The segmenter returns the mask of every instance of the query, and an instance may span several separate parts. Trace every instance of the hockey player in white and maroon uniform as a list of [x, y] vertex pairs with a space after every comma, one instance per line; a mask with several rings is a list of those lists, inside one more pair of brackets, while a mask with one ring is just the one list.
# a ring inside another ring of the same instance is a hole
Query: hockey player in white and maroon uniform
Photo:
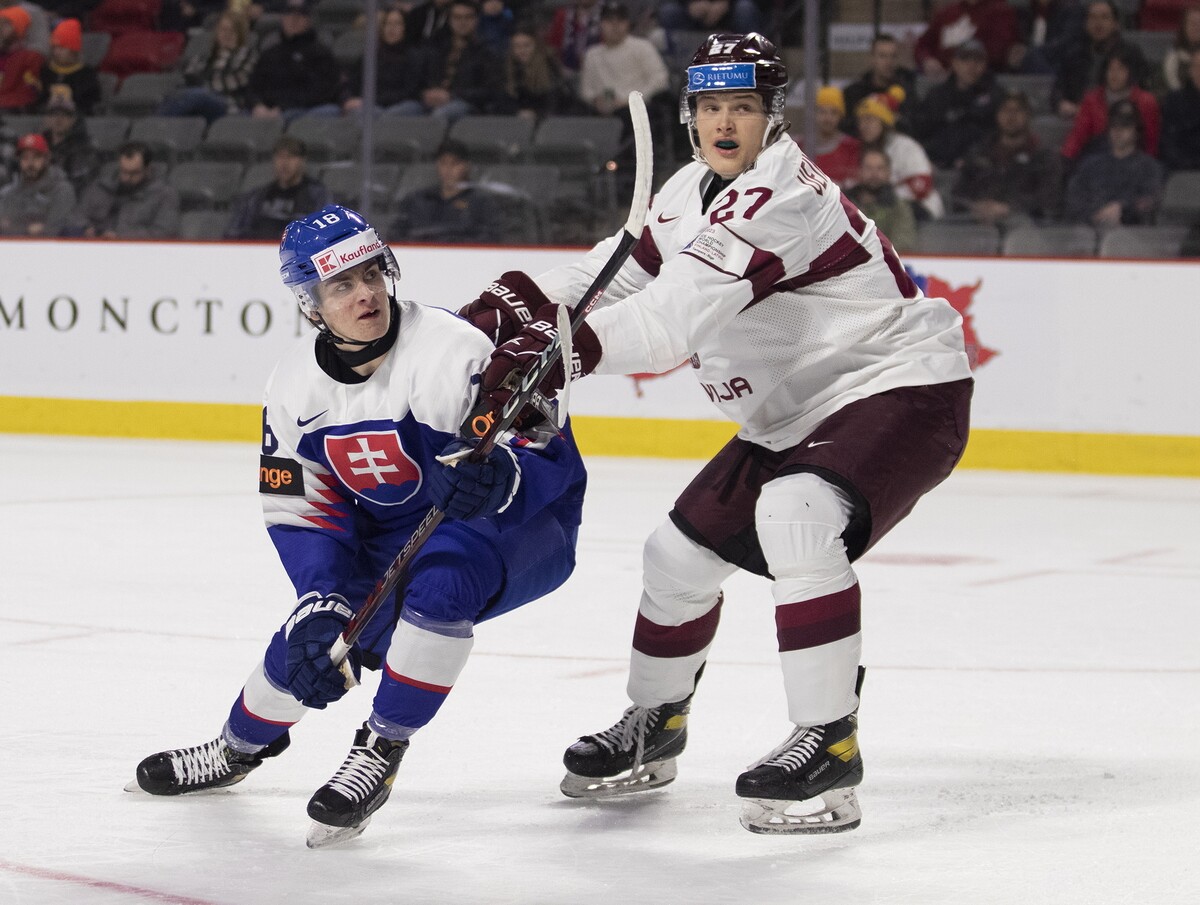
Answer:
[[[389, 285], [400, 277], [393, 254], [357, 213], [333, 204], [286, 227], [280, 247], [281, 274], [317, 330], [297, 342], [278, 364], [267, 389], [259, 487], [268, 531], [300, 599], [234, 702], [220, 736], [204, 745], [152, 755], [137, 768], [137, 784], [151, 794], [174, 795], [230, 785], [288, 746], [290, 728], [312, 709], [322, 709], [343, 695], [363, 666], [383, 670], [373, 705], [343, 765], [309, 802], [311, 847], [353, 839], [386, 799], [411, 735], [433, 718], [457, 679], [473, 645], [474, 625], [551, 592], [571, 574], [586, 476], [569, 430], [502, 441], [483, 462], [442, 463], [467, 444], [455, 436], [475, 401], [476, 377], [494, 346], [483, 334], [450, 312], [396, 299]], [[330, 660], [330, 648], [433, 504], [447, 515], [408, 568], [407, 581], [366, 626], [341, 668]]]
[[[782, 116], [787, 74], [771, 42], [753, 35], [711, 35], [692, 60], [680, 105], [697, 157], [668, 180], [656, 198], [639, 243], [602, 304], [575, 333], [572, 374], [664, 372], [688, 360], [711, 402], [739, 426], [738, 434], [690, 483], [644, 549], [644, 589], [634, 630], [628, 691], [633, 704], [612, 728], [580, 739], [565, 752], [567, 796], [598, 797], [657, 787], [676, 777], [675, 757], [685, 748], [688, 707], [718, 626], [722, 581], [739, 567], [770, 578], [789, 717], [794, 726], [786, 740], [738, 778], [735, 792], [744, 799], [743, 826], [764, 833], [829, 832], [855, 828], [861, 819], [854, 789], [864, 775], [856, 736], [861, 641], [859, 584], [851, 565], [953, 469], [965, 445], [972, 385], [959, 314], [943, 299], [924, 298], [887, 241], [787, 137]], [[616, 240], [599, 244], [579, 265], [559, 268], [535, 279], [544, 296], [525, 286], [524, 303], [537, 314], [494, 353], [482, 383], [493, 399], [506, 399], [511, 382], [550, 341], [558, 305], [578, 299]], [[551, 392], [562, 386], [562, 371], [542, 385]]]

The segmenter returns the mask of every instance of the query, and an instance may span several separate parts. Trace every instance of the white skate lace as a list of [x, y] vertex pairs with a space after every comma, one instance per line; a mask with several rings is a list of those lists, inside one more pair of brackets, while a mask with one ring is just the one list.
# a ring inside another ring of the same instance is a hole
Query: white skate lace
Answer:
[[227, 748], [222, 739], [218, 738], [202, 745], [170, 752], [171, 763], [177, 780], [180, 785], [198, 784], [209, 780], [218, 778], [230, 771], [226, 755]]
[[370, 748], [354, 746], [344, 762], [327, 784], [331, 788], [338, 792], [354, 803], [362, 802], [369, 796], [379, 782], [387, 773], [388, 761]]
[[611, 753], [624, 752], [634, 748], [634, 761], [632, 769], [636, 772], [641, 766], [644, 753], [644, 744], [647, 733], [657, 724], [660, 708], [645, 708], [634, 705], [627, 709], [618, 723], [592, 737]]
[[810, 760], [824, 738], [824, 726], [798, 727], [784, 742], [747, 769], [752, 770], [762, 766], [772, 766], [781, 767], [788, 772], [794, 772]]

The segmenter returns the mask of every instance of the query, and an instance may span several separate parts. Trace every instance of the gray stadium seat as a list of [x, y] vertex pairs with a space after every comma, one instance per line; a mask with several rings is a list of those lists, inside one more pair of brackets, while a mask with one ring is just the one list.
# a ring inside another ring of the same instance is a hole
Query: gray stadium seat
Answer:
[[1103, 258], [1170, 259], [1180, 257], [1181, 246], [1188, 230], [1186, 225], [1170, 226], [1121, 226], [1109, 230], [1101, 237], [1098, 254]]
[[181, 214], [180, 225], [180, 238], [187, 240], [214, 240], [222, 238], [230, 217], [227, 211], [204, 209], [187, 210]]
[[1057, 257], [1093, 257], [1096, 251], [1097, 237], [1095, 228], [1077, 223], [1076, 225], [1033, 226], [1017, 227], [1008, 232], [1003, 241], [1003, 255], [1008, 256]]
[[86, 127], [101, 159], [111, 159], [115, 156], [120, 146], [127, 140], [131, 124], [130, 118], [123, 116], [109, 115], [87, 117], [85, 121]]
[[401, 116], [384, 114], [375, 118], [373, 122], [373, 140], [376, 159], [391, 162], [406, 163], [432, 159], [446, 136], [448, 125], [443, 118], [428, 116]]
[[[357, 207], [362, 201], [362, 166], [358, 163], [336, 163], [324, 167], [321, 171], [320, 178], [330, 191], [336, 203]], [[371, 173], [371, 200], [373, 211], [377, 212], [387, 206], [399, 181], [401, 168], [399, 164], [373, 163]]]
[[517, 160], [531, 143], [535, 124], [530, 120], [519, 116], [483, 115], [469, 115], [456, 120], [448, 131], [448, 138], [464, 143], [470, 150], [474, 162], [508, 162]]
[[112, 35], [107, 32], [82, 32], [81, 60], [84, 64], [94, 68], [98, 67], [106, 55], [112, 40]]
[[956, 221], [927, 221], [919, 224], [917, 234], [917, 253], [933, 255], [946, 254], [989, 256], [1000, 254], [1001, 236], [997, 227], [990, 224]]
[[336, 160], [350, 160], [359, 158], [361, 131], [357, 119], [340, 117], [312, 116], [305, 115], [292, 120], [286, 128], [286, 133], [304, 141], [308, 149], [309, 161], [326, 162]]
[[1019, 90], [1028, 97], [1033, 115], [1048, 115], [1052, 112], [1050, 106], [1050, 100], [1054, 79], [1053, 75], [1006, 73], [996, 75], [997, 84], [1007, 91]]
[[237, 115], [229, 115], [213, 121], [197, 151], [198, 158], [210, 160], [235, 159], [247, 164], [266, 159], [270, 156], [275, 143], [284, 130], [281, 120]]
[[409, 166], [405, 168], [398, 182], [393, 198], [393, 204], [412, 192], [425, 187], [438, 184], [438, 176], [435, 162], [420, 162]]
[[164, 98], [175, 88], [182, 84], [182, 74], [178, 71], [166, 72], [135, 72], [128, 75], [119, 85], [115, 93], [107, 102], [106, 108], [109, 113], [136, 117], [153, 114], [158, 108]]
[[274, 180], [275, 176], [272, 161], [259, 161], [248, 166], [242, 176], [237, 194], [242, 194], [260, 187]]
[[1053, 151], [1060, 150], [1067, 134], [1072, 130], [1073, 122], [1053, 114], [1035, 115], [1031, 121], [1031, 130], [1038, 138], [1042, 148]]
[[202, 117], [171, 117], [151, 115], [133, 119], [128, 138], [146, 143], [158, 159], [166, 160], [172, 166], [179, 162], [193, 158], [203, 137], [208, 122]]
[[168, 180], [178, 190], [182, 210], [224, 208], [228, 206], [237, 192], [241, 180], [243, 167], [238, 161], [185, 161], [176, 165], [170, 172]]
[[1182, 170], [1171, 173], [1163, 185], [1162, 199], [1158, 215], [1158, 223], [1165, 225], [1190, 225], [1200, 221], [1200, 170]]

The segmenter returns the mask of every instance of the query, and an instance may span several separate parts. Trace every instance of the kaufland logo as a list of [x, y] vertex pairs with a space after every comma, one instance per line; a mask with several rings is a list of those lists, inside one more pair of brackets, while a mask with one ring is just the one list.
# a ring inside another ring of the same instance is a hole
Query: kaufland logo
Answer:
[[384, 246], [373, 230], [349, 238], [326, 250], [312, 256], [311, 260], [317, 271], [318, 276], [323, 278], [354, 265], [383, 250]]

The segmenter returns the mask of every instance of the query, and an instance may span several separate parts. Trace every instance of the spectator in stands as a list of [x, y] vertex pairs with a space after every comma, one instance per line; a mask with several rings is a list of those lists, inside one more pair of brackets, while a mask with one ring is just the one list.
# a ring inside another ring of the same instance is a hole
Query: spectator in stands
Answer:
[[1083, 95], [1071, 132], [1065, 138], [1061, 154], [1069, 160], [1075, 160], [1103, 145], [1106, 132], [1108, 109], [1118, 101], [1129, 99], [1137, 109], [1140, 117], [1142, 149], [1152, 156], [1157, 156], [1161, 129], [1161, 117], [1158, 103], [1154, 95], [1138, 86], [1134, 80], [1139, 60], [1131, 45], [1119, 45], [1109, 54], [1102, 72], [1104, 81]]
[[[406, 42], [407, 31], [405, 13], [398, 3], [386, 9], [380, 17], [377, 57], [376, 107], [385, 113], [401, 115], [420, 115], [425, 110], [417, 98], [420, 85], [416, 57], [419, 52]], [[343, 111], [355, 114], [362, 109], [363, 99], [362, 66], [356, 63], [347, 74], [348, 99], [343, 103]]]
[[1082, 160], [1068, 184], [1066, 196], [1066, 216], [1072, 221], [1086, 223], [1098, 228], [1152, 223], [1159, 204], [1163, 180], [1163, 168], [1157, 160], [1139, 149], [1141, 124], [1137, 108], [1129, 99], [1116, 102], [1107, 114], [1109, 147]]
[[969, 212], [973, 220], [1006, 228], [1055, 219], [1060, 208], [1062, 175], [1060, 158], [1056, 149], [1041, 147], [1030, 126], [1032, 112], [1029, 100], [1023, 92], [1015, 91], [1007, 95], [996, 110], [994, 131], [967, 153], [952, 193], [954, 210]]
[[532, 26], [521, 25], [517, 27], [511, 39], [504, 65], [505, 93], [504, 111], [538, 121], [548, 115], [578, 112], [573, 93], [556, 58]]
[[332, 201], [327, 186], [307, 173], [307, 149], [304, 142], [294, 136], [285, 134], [278, 139], [273, 149], [272, 162], [274, 177], [270, 182], [246, 192], [235, 199], [224, 238], [235, 239], [278, 239], [286, 225], [306, 212], [320, 209]]
[[546, 33], [546, 44], [557, 53], [559, 62], [566, 71], [573, 73], [579, 72], [586, 49], [600, 41], [600, 0], [575, 0], [557, 7]]
[[495, 243], [501, 240], [501, 213], [497, 197], [471, 182], [470, 156], [467, 146], [455, 141], [447, 141], [439, 148], [436, 158], [438, 183], [407, 194], [398, 203], [399, 211], [388, 235], [388, 239], [444, 244]]
[[850, 135], [857, 135], [857, 123], [854, 112], [862, 100], [873, 94], [883, 94], [895, 85], [903, 90], [905, 99], [897, 111], [896, 126], [900, 131], [907, 131], [907, 117], [917, 96], [915, 85], [915, 73], [909, 68], [900, 66], [900, 48], [895, 36], [882, 32], [873, 39], [870, 52], [870, 67], [860, 78], [843, 89], [844, 100], [848, 115], [841, 128]]
[[649, 40], [631, 34], [632, 22], [628, 7], [622, 2], [606, 2], [602, 8], [600, 22], [601, 41], [587, 49], [583, 61], [578, 90], [579, 97], [596, 115], [620, 115], [627, 125], [627, 133], [631, 131], [628, 109], [628, 94], [634, 90], [641, 91], [648, 105], [665, 103], [665, 94], [669, 86], [669, 73], [659, 51]]
[[498, 56], [502, 56], [507, 52], [510, 40], [515, 28], [515, 20], [513, 12], [503, 0], [480, 0], [478, 35], [482, 43]]
[[1187, 81], [1182, 88], [1168, 93], [1163, 102], [1162, 109], [1163, 130], [1159, 158], [1168, 170], [1200, 169], [1200, 52], [1191, 55], [1188, 62]]
[[258, 62], [259, 52], [257, 39], [250, 31], [249, 19], [237, 12], [227, 10], [219, 14], [214, 26], [212, 46], [206, 53], [192, 56], [185, 61], [182, 69], [185, 85], [168, 96], [159, 109], [159, 114], [171, 116], [203, 116], [209, 123], [225, 115], [250, 109], [248, 93], [251, 76]]
[[313, 27], [310, 0], [285, 0], [280, 26], [280, 39], [262, 51], [250, 77], [247, 100], [255, 117], [283, 117], [286, 121], [303, 114], [338, 115], [344, 92], [340, 71], [331, 49], [319, 39]]
[[847, 196], [863, 214], [873, 220], [880, 231], [889, 239], [896, 250], [902, 253], [916, 250], [916, 222], [911, 205], [897, 195], [893, 182], [890, 157], [879, 148], [864, 148], [859, 170], [855, 178], [855, 185], [847, 192]]
[[15, 180], [0, 190], [0, 235], [50, 237], [60, 235], [66, 227], [75, 203], [75, 192], [64, 173], [51, 163], [50, 149], [44, 137], [36, 133], [30, 133], [21, 137], [16, 144], [19, 170]]
[[918, 39], [914, 47], [914, 58], [921, 71], [934, 80], [941, 80], [948, 72], [955, 48], [970, 40], [980, 41], [985, 48], [988, 64], [993, 71], [1003, 71], [1008, 64], [1010, 50], [1018, 41], [1017, 19], [1015, 11], [1006, 0], [953, 0], [932, 14], [928, 27]]
[[922, 145], [935, 166], [943, 168], [955, 168], [969, 149], [992, 129], [999, 97], [994, 76], [988, 71], [987, 54], [981, 42], [971, 39], [955, 48], [951, 62], [951, 77], [931, 88], [912, 112], [911, 133]]
[[101, 98], [101, 92], [98, 75], [95, 68], [84, 63], [82, 59], [82, 30], [79, 19], [63, 19], [53, 30], [50, 40], [50, 56], [43, 63], [38, 76], [39, 88], [38, 108], [45, 111], [52, 95], [63, 94], [70, 97], [80, 114], [84, 116], [92, 115]]
[[896, 111], [903, 100], [903, 90], [896, 85], [884, 93], [871, 95], [861, 101], [855, 109], [859, 134], [864, 146], [864, 153], [867, 148], [885, 151], [891, 163], [893, 184], [899, 197], [912, 205], [915, 218], [919, 221], [941, 218], [944, 213], [944, 203], [934, 184], [932, 164], [921, 145], [914, 139], [895, 130]]
[[451, 0], [425, 0], [408, 9], [406, 20], [406, 43], [414, 47], [428, 45], [445, 35], [448, 29], [448, 20]]
[[142, 142], [131, 141], [119, 149], [116, 173], [103, 173], [85, 188], [73, 214], [71, 233], [89, 238], [115, 239], [170, 238], [179, 234], [180, 208], [178, 194], [154, 165], [150, 148]]
[[1056, 71], [1065, 47], [1072, 38], [1082, 30], [1083, 10], [1077, 0], [1030, 0], [1027, 5], [1019, 5], [1016, 10], [1018, 22], [1018, 40], [1009, 51], [1008, 70], [1015, 73], [1051, 75]]
[[1176, 33], [1174, 44], [1166, 54], [1162, 62], [1162, 73], [1164, 82], [1169, 92], [1183, 88], [1189, 81], [1189, 64], [1193, 56], [1200, 52], [1200, 4], [1186, 6], [1182, 12], [1179, 27]]
[[422, 51], [417, 65], [419, 89], [418, 98], [425, 112], [453, 121], [465, 115], [492, 112], [501, 101], [503, 88], [499, 75], [502, 67], [500, 59], [481, 43], [478, 36], [479, 10], [474, 0], [451, 0], [448, 18], [448, 30]]
[[713, 33], [745, 34], [751, 32], [763, 32], [765, 27], [764, 16], [754, 0], [663, 0], [658, 5], [657, 15], [658, 23], [670, 33], [679, 31]]
[[62, 170], [72, 185], [77, 197], [81, 194], [86, 185], [94, 179], [99, 166], [99, 155], [87, 130], [85, 120], [79, 116], [71, 98], [64, 93], [57, 93], [50, 97], [44, 117], [44, 130], [42, 134], [49, 146], [52, 164]]
[[38, 102], [38, 76], [44, 61], [43, 55], [25, 45], [25, 38], [31, 23], [31, 15], [22, 6], [11, 6], [0, 10], [0, 113], [7, 112], [19, 113], [32, 110]]
[[1057, 73], [1052, 94], [1052, 104], [1062, 118], [1075, 118], [1084, 94], [1094, 86], [1102, 84], [1104, 68], [1109, 56], [1121, 45], [1130, 49], [1134, 83], [1142, 85], [1148, 70], [1144, 55], [1137, 47], [1126, 42], [1121, 34], [1119, 10], [1113, 0], [1091, 0], [1087, 4], [1083, 28], [1064, 51]]
[[[844, 189], [854, 184], [858, 176], [862, 142], [842, 132], [838, 126], [845, 116], [845, 104], [842, 91], [834, 86], [823, 86], [816, 92], [815, 107], [816, 143], [812, 150], [806, 149], [808, 156], [828, 177]], [[803, 147], [803, 140], [796, 141]]]

